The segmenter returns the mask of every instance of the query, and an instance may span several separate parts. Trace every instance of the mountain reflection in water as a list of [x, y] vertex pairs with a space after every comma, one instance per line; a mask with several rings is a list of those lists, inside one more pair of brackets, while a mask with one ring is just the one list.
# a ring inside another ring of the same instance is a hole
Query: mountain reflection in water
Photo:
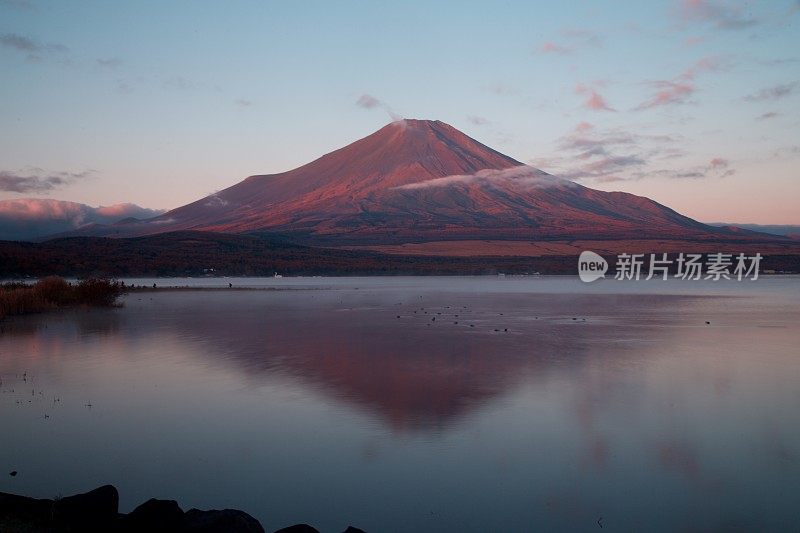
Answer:
[[368, 530], [463, 531], [553, 529], [594, 530], [601, 515], [605, 525], [628, 529], [779, 529], [800, 519], [794, 500], [800, 477], [798, 317], [796, 285], [787, 279], [763, 295], [725, 289], [709, 294], [648, 294], [455, 289], [433, 278], [401, 287], [376, 281], [330, 290], [135, 293], [117, 310], [79, 310], [4, 321], [0, 344], [0, 423], [5, 427], [0, 467], [21, 472], [16, 478], [0, 478], [0, 490], [49, 497], [112, 482], [122, 489], [122, 510], [153, 496], [176, 499], [185, 507], [235, 507], [251, 512], [269, 529], [308, 521], [322, 530], [338, 530], [351, 523]]

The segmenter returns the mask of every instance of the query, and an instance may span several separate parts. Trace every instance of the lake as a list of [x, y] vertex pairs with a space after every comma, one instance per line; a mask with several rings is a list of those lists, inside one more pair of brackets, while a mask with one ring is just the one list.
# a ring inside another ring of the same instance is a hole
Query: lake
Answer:
[[249, 288], [255, 290], [186, 290], [130, 293], [120, 309], [80, 309], [9, 319], [0, 323], [0, 491], [50, 498], [113, 483], [120, 491], [122, 513], [150, 498], [176, 499], [183, 508], [239, 508], [258, 518], [268, 532], [301, 521], [335, 533], [351, 524], [368, 531], [599, 531], [797, 530], [800, 518], [800, 277], [768, 276], [753, 282], [618, 282], [606, 279], [587, 286], [573, 277], [384, 278], [148, 279], [125, 280], [140, 285]]

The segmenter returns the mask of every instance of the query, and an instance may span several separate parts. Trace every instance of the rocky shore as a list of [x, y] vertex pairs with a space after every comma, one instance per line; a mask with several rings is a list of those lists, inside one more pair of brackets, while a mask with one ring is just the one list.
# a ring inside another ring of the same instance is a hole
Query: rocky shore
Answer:
[[[118, 513], [119, 493], [113, 485], [105, 485], [89, 492], [56, 499], [39, 499], [0, 492], [0, 531], [4, 533], [33, 533], [46, 532], [69, 533], [74, 532], [133, 533], [138, 532], [157, 533], [161, 532], [194, 533], [265, 533], [264, 529], [256, 519], [242, 511], [230, 509], [205, 511], [194, 509], [184, 512], [176, 501], [151, 499], [140, 505], [129, 514]], [[319, 533], [316, 529], [306, 524], [297, 524], [279, 530], [274, 533]], [[357, 528], [349, 527], [344, 533], [365, 533]]]

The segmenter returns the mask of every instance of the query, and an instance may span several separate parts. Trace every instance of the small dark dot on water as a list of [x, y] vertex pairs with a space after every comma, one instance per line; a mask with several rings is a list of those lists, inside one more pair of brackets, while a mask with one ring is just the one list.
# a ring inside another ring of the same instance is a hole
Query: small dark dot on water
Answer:
[[454, 321], [454, 324], [458, 324], [458, 321]]
[[504, 328], [504, 332], [507, 332], [509, 330], [506, 328]]
[[474, 327], [474, 324], [470, 324], [470, 327]]
[[710, 321], [706, 321], [705, 324], [710, 325]]
[[398, 316], [395, 318], [399, 319], [400, 317], [400, 315], [396, 315]]
[[17, 476], [18, 472], [15, 470], [9, 473], [10, 476], [13, 477]]

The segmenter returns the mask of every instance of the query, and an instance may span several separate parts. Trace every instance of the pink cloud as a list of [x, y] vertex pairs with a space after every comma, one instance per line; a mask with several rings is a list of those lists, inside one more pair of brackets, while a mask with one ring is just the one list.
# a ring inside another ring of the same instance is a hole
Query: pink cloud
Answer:
[[562, 46], [550, 41], [546, 41], [539, 48], [540, 53], [548, 53], [563, 54], [561, 55], [572, 53], [573, 49], [568, 47]]
[[636, 108], [638, 110], [642, 110], [665, 105], [684, 103], [695, 91], [695, 85], [685, 82], [681, 83], [669, 81], [659, 81], [653, 83], [659, 90], [647, 101]]
[[565, 28], [560, 31], [561, 39], [568, 44], [559, 44], [553, 41], [546, 41], [541, 44], [537, 50], [541, 53], [566, 55], [581, 49], [592, 48], [596, 48], [602, 46], [602, 37], [595, 32], [591, 30], [580, 28]]
[[688, 47], [693, 47], [705, 41], [706, 39], [705, 37], [695, 36], [689, 36], [691, 37], [687, 37], [684, 41], [684, 45]]
[[584, 102], [584, 107], [597, 111], [616, 111], [608, 105], [602, 95], [601, 95], [594, 89], [582, 84], [578, 84], [576, 87], [576, 94], [585, 95], [586, 99]]
[[697, 75], [702, 73], [720, 70], [723, 66], [722, 62], [718, 57], [707, 56], [701, 58], [697, 61], [680, 75], [680, 79], [691, 80], [695, 79]]
[[723, 68], [723, 64], [719, 58], [707, 56], [700, 59], [672, 80], [660, 80], [649, 83], [656, 89], [655, 94], [634, 109], [641, 110], [667, 105], [681, 104], [686, 103], [696, 90], [696, 85], [695, 81], [698, 75], [706, 72], [717, 71]]
[[22, 198], [24, 199], [4, 200], [0, 201], [0, 239], [11, 240], [35, 238], [73, 230], [90, 223], [111, 224], [130, 217], [142, 219], [154, 217], [164, 212], [140, 207], [134, 204], [126, 203], [107, 206], [93, 207], [79, 203], [49, 199]]
[[709, 0], [682, 0], [679, 10], [680, 16], [684, 22], [695, 22], [708, 23], [719, 29], [732, 30], [746, 29], [759, 23], [755, 18], [743, 14], [740, 8], [730, 3], [720, 3]]

